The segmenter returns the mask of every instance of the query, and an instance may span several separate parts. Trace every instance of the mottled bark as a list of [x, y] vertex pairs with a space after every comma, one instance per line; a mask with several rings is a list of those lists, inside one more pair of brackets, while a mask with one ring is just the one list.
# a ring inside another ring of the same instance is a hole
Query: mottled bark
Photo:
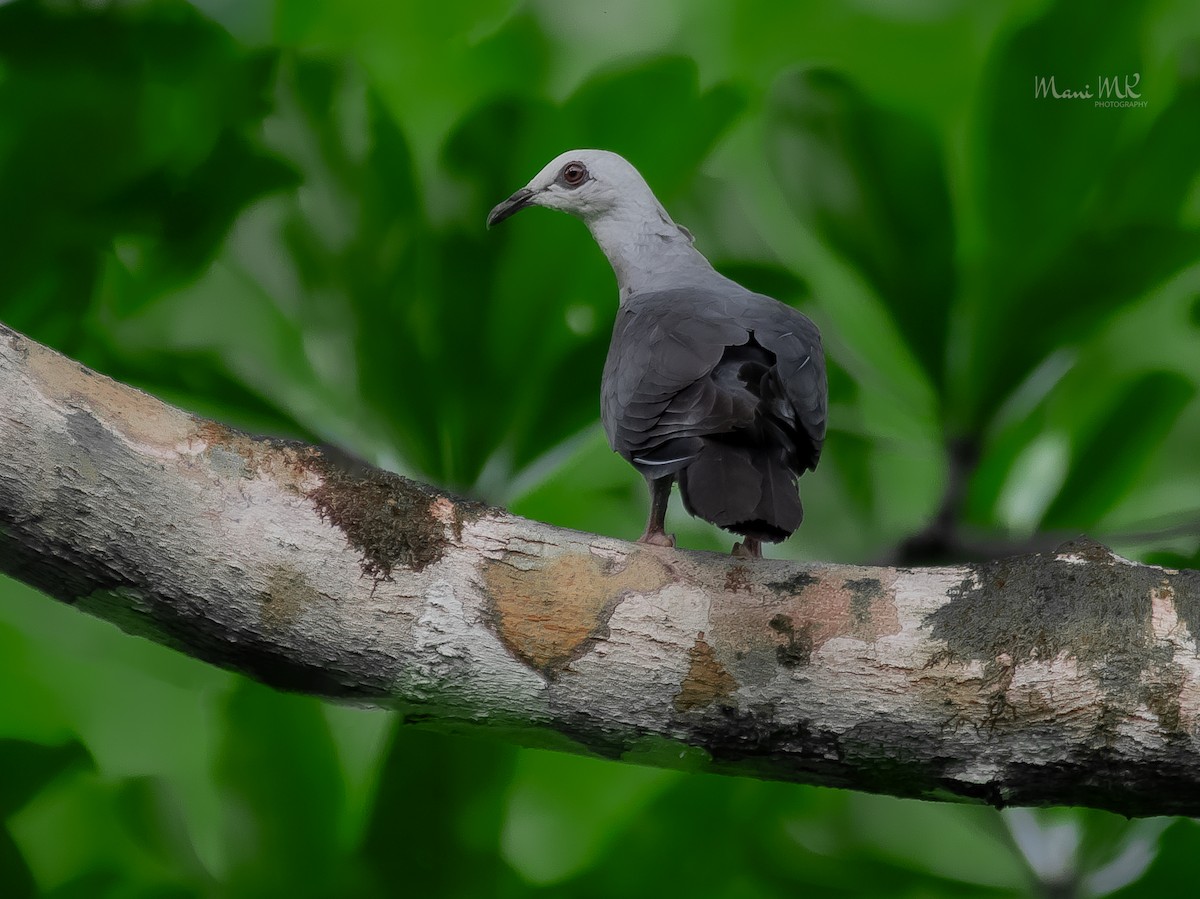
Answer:
[[966, 567], [915, 569], [746, 561], [565, 531], [474, 504], [305, 445], [249, 437], [117, 384], [0, 326], [0, 569], [124, 628], [286, 689], [397, 708], [417, 720], [499, 726], [506, 736], [628, 759], [931, 798], [966, 797], [999, 805], [1079, 803], [1135, 814], [1200, 813], [1200, 573], [1135, 565], [1086, 540], [1043, 554]]

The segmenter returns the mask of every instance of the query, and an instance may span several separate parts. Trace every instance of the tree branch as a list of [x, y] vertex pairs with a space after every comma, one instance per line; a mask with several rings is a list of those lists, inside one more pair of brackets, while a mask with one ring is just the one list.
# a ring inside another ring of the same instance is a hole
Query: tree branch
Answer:
[[1047, 553], [964, 567], [917, 569], [738, 561], [724, 556], [643, 546], [527, 521], [300, 444], [248, 437], [104, 378], [0, 326], [0, 569], [123, 628], [283, 688], [402, 709], [412, 719], [491, 725], [524, 742], [555, 742], [612, 757], [930, 798], [967, 797], [995, 804], [1086, 804], [1132, 814], [1200, 814], [1200, 573], [1135, 565], [1084, 539]]

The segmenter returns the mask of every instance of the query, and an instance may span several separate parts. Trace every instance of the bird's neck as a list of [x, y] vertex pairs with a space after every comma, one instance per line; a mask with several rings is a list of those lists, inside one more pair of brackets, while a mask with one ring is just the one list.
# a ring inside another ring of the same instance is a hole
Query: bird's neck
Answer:
[[710, 263], [692, 244], [691, 237], [674, 222], [658, 203], [654, 201], [612, 210], [587, 222], [590, 231], [610, 262], [616, 276], [622, 304], [632, 294], [674, 286], [684, 286], [692, 281], [700, 281], [714, 273]]

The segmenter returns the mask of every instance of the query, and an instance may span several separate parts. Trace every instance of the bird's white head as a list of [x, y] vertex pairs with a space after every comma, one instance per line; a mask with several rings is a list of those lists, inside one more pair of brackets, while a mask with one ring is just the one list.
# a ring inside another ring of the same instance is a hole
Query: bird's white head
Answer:
[[487, 218], [490, 226], [502, 221], [521, 209], [535, 205], [568, 212], [588, 222], [616, 213], [628, 218], [637, 212], [652, 213], [662, 208], [643, 178], [633, 165], [616, 153], [600, 150], [578, 149], [561, 154], [544, 167], [526, 186], [495, 207]]
[[672, 220], [635, 167], [622, 157], [610, 151], [581, 149], [564, 152], [549, 163], [524, 187], [492, 209], [487, 219], [489, 228], [528, 206], [541, 206], [570, 213], [586, 223], [612, 265], [624, 294], [686, 268], [710, 271], [707, 261], [692, 247], [692, 234]]

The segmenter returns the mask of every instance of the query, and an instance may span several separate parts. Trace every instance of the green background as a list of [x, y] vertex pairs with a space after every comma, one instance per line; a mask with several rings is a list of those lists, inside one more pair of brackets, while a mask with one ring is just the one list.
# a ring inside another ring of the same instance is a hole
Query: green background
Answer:
[[[91, 2], [0, 2], [0, 320], [114, 377], [244, 429], [337, 444], [374, 462], [549, 522], [628, 538], [640, 532], [647, 504], [640, 478], [608, 450], [597, 422], [599, 375], [616, 304], [612, 274], [580, 223], [537, 209], [485, 233], [484, 214], [565, 148], [596, 145], [625, 153], [723, 272], [805, 310], [823, 328], [829, 360], [832, 428], [821, 468], [802, 482], [809, 521], [776, 557], [917, 564], [1043, 547], [1085, 531], [1133, 558], [1200, 567], [1195, 516], [1200, 493], [1200, 9], [1194, 2], [1074, 2], [679, 0], [405, 2], [401, 0], [234, 0]], [[714, 896], [1193, 896], [1200, 831], [1190, 819], [1127, 820], [1087, 810], [997, 811], [616, 764], [403, 727], [395, 715], [283, 695], [152, 645], [3, 580], [0, 606], [0, 897]], [[1037, 76], [1074, 89], [1135, 73], [1144, 108], [1034, 97]], [[676, 504], [669, 520], [683, 547], [728, 550], [732, 538], [687, 519]]]

